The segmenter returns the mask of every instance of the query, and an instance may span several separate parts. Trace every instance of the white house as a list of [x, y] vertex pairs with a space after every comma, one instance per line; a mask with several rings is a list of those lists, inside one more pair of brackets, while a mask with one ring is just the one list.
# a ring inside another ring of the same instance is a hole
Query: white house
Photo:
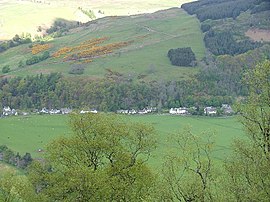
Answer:
[[230, 105], [226, 104], [222, 104], [221, 110], [222, 109], [224, 114], [233, 114], [234, 112]]
[[61, 108], [60, 110], [62, 114], [68, 114], [72, 112], [73, 111], [69, 108]]
[[52, 109], [48, 112], [51, 114], [60, 114], [62, 112], [60, 110], [56, 109]]
[[188, 114], [188, 112], [187, 108], [183, 108], [179, 107], [181, 108], [171, 108], [169, 112], [170, 114], [183, 115]]
[[81, 114], [89, 113], [90, 111], [81, 110], [80, 113]]
[[128, 110], [117, 110], [117, 113], [120, 114], [128, 114]]
[[89, 112], [93, 113], [97, 113], [99, 112], [95, 109], [94, 109]]
[[7, 107], [4, 107], [3, 110], [2, 114], [3, 116], [16, 115], [17, 117], [18, 114], [16, 110], [15, 109], [11, 109], [8, 105]]
[[204, 110], [204, 114], [209, 115], [216, 115], [217, 113], [217, 109], [215, 107], [209, 106], [211, 107], [205, 107]]
[[84, 111], [86, 110], [82, 110], [81, 109], [80, 114], [91, 113], [97, 113], [99, 112], [95, 109], [89, 111], [88, 110]]
[[43, 109], [38, 113], [42, 113], [47, 114], [49, 113], [49, 110], [45, 108], [41, 108]]
[[136, 114], [138, 112], [136, 110], [132, 109], [131, 110], [130, 109], [128, 113], [131, 114]]

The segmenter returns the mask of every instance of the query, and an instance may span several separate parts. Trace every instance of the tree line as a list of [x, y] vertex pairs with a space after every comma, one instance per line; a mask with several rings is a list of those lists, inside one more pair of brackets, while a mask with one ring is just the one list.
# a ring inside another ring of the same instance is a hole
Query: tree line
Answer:
[[27, 33], [26, 34], [22, 33], [22, 34], [20, 37], [17, 33], [11, 40], [1, 42], [0, 40], [0, 53], [5, 51], [10, 48], [18, 46], [22, 44], [25, 44], [32, 43], [31, 34]]
[[30, 165], [33, 160], [30, 153], [25, 153], [25, 155], [21, 156], [18, 152], [16, 153], [5, 145], [0, 145], [0, 161], [4, 161], [3, 162], [21, 169], [25, 169], [28, 165]]
[[250, 9], [252, 9], [257, 5], [258, 5], [263, 2], [266, 2], [266, 0], [235, 0], [237, 1], [231, 0], [200, 0], [202, 1], [197, 1], [189, 3], [183, 4], [181, 7], [191, 15], [196, 14], [198, 19], [202, 22], [208, 19], [214, 20], [226, 18], [231, 18], [235, 19], [239, 16], [241, 12], [244, 12]]
[[235, 109], [239, 112], [241, 122], [246, 130], [246, 134], [249, 138], [234, 141], [232, 148], [232, 154], [227, 157], [225, 161], [218, 162], [213, 156], [215, 144], [211, 133], [195, 135], [190, 128], [186, 128], [182, 132], [170, 135], [174, 148], [168, 155], [164, 156], [164, 163], [159, 172], [155, 172], [148, 163], [148, 159], [156, 148], [157, 142], [153, 127], [139, 123], [130, 123], [116, 115], [96, 114], [72, 115], [70, 119], [70, 125], [73, 132], [71, 136], [56, 139], [48, 145], [44, 161], [35, 161], [29, 166], [27, 175], [22, 176], [8, 171], [0, 174], [0, 199], [7, 201], [14, 200], [33, 201], [183, 201], [187, 202], [194, 201], [269, 201], [270, 197], [268, 192], [270, 184], [270, 141], [269, 137], [270, 117], [269, 89], [270, 61], [264, 61], [248, 71], [242, 80], [247, 84], [248, 95], [238, 102]]
[[231, 104], [233, 100], [229, 94], [223, 93], [223, 90], [215, 92], [210, 92], [210, 89], [204, 89], [196, 78], [186, 81], [181, 81], [159, 82], [155, 81], [147, 83], [145, 82], [130, 81], [120, 76], [113, 76], [109, 75], [104, 79], [94, 80], [75, 78], [67, 78], [57, 73], [45, 75], [42, 74], [34, 76], [6, 78], [0, 80], [0, 98], [2, 107], [9, 106], [16, 109], [40, 109], [44, 107], [51, 109], [54, 108], [63, 108], [67, 107], [74, 108], [95, 108], [101, 111], [116, 111], [120, 109], [142, 109], [146, 107], [158, 107], [159, 109], [183, 106], [189, 107], [196, 106], [219, 106], [223, 103]]
[[245, 40], [238, 42], [235, 40], [231, 32], [225, 31], [219, 32], [211, 30], [210, 30], [205, 34], [204, 39], [204, 41], [207, 48], [215, 55], [226, 55], [224, 54], [234, 55], [241, 54], [247, 52], [248, 50], [252, 50], [256, 48], [261, 47], [263, 44], [259, 42], [253, 42], [249, 40]]
[[249, 67], [254, 66], [259, 62], [270, 56], [269, 45], [266, 44], [260, 48], [235, 56], [226, 55], [215, 57], [210, 54], [206, 54], [202, 61], [199, 61], [200, 70], [196, 75], [187, 80], [173, 81], [154, 81], [148, 82], [142, 81], [133, 81], [124, 75], [108, 69], [104, 79], [97, 79], [93, 80], [82, 77], [65, 77], [58, 73], [44, 74], [23, 77], [3, 78], [0, 79], [0, 99], [1, 109], [5, 106], [9, 106], [12, 108], [24, 110], [40, 109], [44, 107], [49, 109], [56, 108], [94, 108], [101, 111], [116, 111], [120, 109], [142, 109], [146, 107], [157, 107], [159, 110], [177, 107], [196, 107], [199, 113], [201, 108], [207, 106], [212, 106], [217, 107], [224, 103], [231, 104], [235, 101], [234, 97], [247, 95], [247, 87], [241, 81], [245, 71], [247, 71]]

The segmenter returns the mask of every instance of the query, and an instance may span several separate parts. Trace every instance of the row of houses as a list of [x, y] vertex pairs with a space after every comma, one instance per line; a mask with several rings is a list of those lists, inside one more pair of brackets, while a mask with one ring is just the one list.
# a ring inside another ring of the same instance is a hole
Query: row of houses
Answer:
[[[135, 115], [133, 114], [138, 114], [142, 115], [154, 112], [158, 111], [156, 110], [158, 109], [151, 107], [147, 108], [145, 108], [141, 110], [137, 110], [133, 109], [129, 110], [117, 110], [118, 115], [119, 114], [130, 114]], [[53, 109], [42, 108], [41, 110], [37, 110], [36, 113], [41, 114], [68, 114], [72, 112], [72, 109], [69, 108]], [[196, 108], [195, 107], [189, 108], [184, 107], [181, 107], [177, 108], [171, 108], [169, 111], [170, 114], [175, 115], [189, 115], [191, 110], [196, 110]], [[11, 109], [9, 106], [3, 108], [2, 116], [5, 116], [18, 115], [18, 113], [15, 109]], [[217, 115], [218, 111], [219, 110], [215, 107], [210, 106], [204, 108], [204, 114], [207, 115]], [[234, 112], [229, 104], [222, 104], [221, 108], [219, 109], [221, 110], [223, 114], [233, 114]], [[98, 113], [98, 111], [94, 109], [93, 109], [88, 111], [86, 110], [82, 110], [81, 109], [80, 114], [91, 113]], [[21, 114], [26, 115], [28, 114], [24, 112]]]
[[156, 108], [150, 107], [149, 108], [145, 108], [141, 110], [137, 110], [133, 109], [129, 110], [117, 110], [117, 113], [120, 114], [142, 114], [140, 115], [151, 113], [156, 111]]
[[[43, 109], [39, 111], [39, 113], [44, 114], [68, 114], [72, 112], [72, 109], [68, 108], [54, 109], [49, 110], [45, 108], [41, 108]], [[93, 110], [82, 110], [81, 109], [80, 114], [93, 113], [97, 113], [99, 112], [95, 109], [91, 109]]]
[[42, 108], [41, 110], [36, 113], [41, 114], [68, 114], [72, 112], [72, 109], [68, 108], [54, 109], [50, 109], [50, 110], [46, 108]]
[[[190, 114], [190, 110], [189, 109], [184, 107], [179, 107], [181, 108], [171, 108], [169, 111], [170, 114], [175, 115], [188, 115]], [[218, 111], [219, 110], [215, 107], [209, 106], [204, 108], [204, 114], [207, 115], [217, 115]], [[222, 104], [221, 108], [219, 109], [223, 112], [222, 113], [227, 115], [229, 114], [233, 114], [234, 112], [230, 105], [226, 104]], [[194, 110], [195, 110], [195, 107], [190, 108]]]
[[[68, 114], [73, 111], [72, 110], [68, 108], [55, 109], [51, 109], [49, 110], [45, 108], [40, 109], [42, 110], [34, 110], [34, 113], [41, 114]], [[8, 116], [15, 116], [19, 115], [19, 113], [16, 109], [12, 109], [8, 106], [2, 109], [2, 114], [0, 114], [0, 116], [2, 115], [3, 117]], [[26, 112], [20, 112], [21, 115], [28, 115], [28, 113]]]

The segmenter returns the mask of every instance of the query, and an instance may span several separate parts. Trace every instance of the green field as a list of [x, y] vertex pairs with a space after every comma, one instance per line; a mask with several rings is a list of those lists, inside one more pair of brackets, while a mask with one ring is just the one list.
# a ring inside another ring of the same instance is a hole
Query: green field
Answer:
[[[238, 122], [236, 117], [220, 118], [192, 117], [188, 117], [164, 115], [148, 115], [142, 116], [136, 115], [134, 116], [123, 116], [123, 118], [129, 121], [135, 121], [147, 123], [153, 125], [157, 132], [158, 148], [153, 154], [150, 160], [151, 164], [158, 166], [162, 163], [163, 156], [170, 153], [173, 149], [173, 143], [169, 141], [171, 134], [182, 130], [187, 126], [191, 126], [194, 133], [200, 135], [200, 133], [205, 131], [214, 132], [216, 144], [214, 155], [215, 159], [224, 159], [224, 157], [230, 153], [230, 145], [233, 139], [238, 138], [244, 138], [244, 133], [242, 129], [242, 125]], [[35, 115], [37, 116], [22, 117], [24, 116], [0, 119], [1, 136], [0, 137], [0, 145], [4, 144], [12, 149], [21, 153], [30, 152], [35, 157], [41, 157], [44, 153], [39, 153], [37, 149], [44, 149], [46, 144], [57, 137], [72, 134], [68, 126], [68, 116], [58, 115]]]
[[[172, 48], [185, 47], [191, 47], [195, 54], [198, 60], [202, 59], [205, 53], [205, 49], [203, 41], [203, 34], [201, 33], [198, 20], [194, 16], [190, 16], [181, 9], [176, 8], [162, 11], [151, 14], [146, 14], [134, 16], [116, 17], [107, 17], [98, 20], [88, 26], [84, 26], [70, 31], [67, 35], [60, 38], [53, 39], [49, 42], [52, 46], [49, 50], [51, 54], [64, 47], [73, 47], [87, 40], [102, 37], [110, 37], [105, 43], [112, 43], [126, 41], [134, 41], [128, 46], [114, 51], [114, 53], [102, 57], [94, 58], [92, 63], [84, 64], [85, 68], [84, 76], [95, 78], [103, 78], [107, 69], [118, 72], [131, 79], [136, 79], [140, 76], [144, 76], [144, 80], [175, 80], [179, 80], [188, 78], [198, 72], [198, 68], [182, 67], [172, 66], [167, 56], [168, 50]], [[10, 65], [11, 71], [8, 75], [14, 75], [25, 76], [31, 74], [55, 72], [60, 72], [67, 75], [74, 62], [63, 62], [63, 58], [50, 58], [45, 61], [29, 66], [22, 68], [18, 68], [19, 61], [25, 61], [32, 57], [31, 49], [26, 45], [22, 45], [18, 47], [12, 48], [0, 54], [1, 66]]]
[[60, 18], [67, 20], [86, 22], [92, 20], [77, 9], [80, 7], [86, 10], [91, 9], [97, 17], [120, 15], [128, 15], [154, 12], [158, 10], [167, 9], [173, 7], [177, 7], [186, 2], [190, 2], [192, 0], [183, 0], [179, 1], [175, 0], [163, 0], [162, 2], [155, 0], [150, 0], [146, 1], [142, 0], [136, 0], [131, 2], [126, 0], [110, 0], [98, 1], [94, 0], [82, 1], [68, 0], [64, 1], [58, 0], [53, 0], [39, 1], [43, 3], [38, 3], [34, 1], [1, 0], [0, 3], [0, 40], [12, 38], [15, 34], [20, 34], [23, 32], [31, 33], [33, 37], [37, 34], [41, 34], [37, 30], [38, 25], [45, 28], [50, 26], [55, 19]]

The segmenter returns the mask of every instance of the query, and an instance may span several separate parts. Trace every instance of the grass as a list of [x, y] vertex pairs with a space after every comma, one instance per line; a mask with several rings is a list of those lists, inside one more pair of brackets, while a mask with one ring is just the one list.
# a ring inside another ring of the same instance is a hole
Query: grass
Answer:
[[[164, 115], [148, 115], [142, 116], [136, 115], [134, 116], [123, 116], [124, 120], [147, 123], [153, 125], [157, 132], [158, 147], [153, 153], [152, 157], [150, 160], [151, 165], [160, 166], [163, 160], [164, 155], [171, 153], [173, 149], [173, 142], [168, 141], [172, 134], [181, 131], [187, 126], [191, 126], [194, 133], [199, 135], [203, 132], [207, 131], [215, 133], [215, 137], [216, 145], [214, 153], [214, 158], [220, 160], [230, 153], [230, 146], [234, 138], [244, 138], [244, 133], [242, 129], [242, 125], [238, 122], [236, 117], [220, 118], [196, 117], [188, 117]], [[1, 136], [0, 137], [0, 144], [4, 144], [12, 149], [21, 153], [30, 152], [35, 157], [42, 157], [43, 153], [38, 152], [39, 148], [44, 149], [47, 143], [53, 140], [54, 138], [65, 135], [70, 135], [71, 132], [68, 126], [68, 116], [60, 115], [56, 115], [52, 116], [48, 115], [35, 115], [37, 116], [21, 117], [13, 117], [2, 119], [0, 119]]]
[[[104, 57], [95, 58], [92, 63], [85, 64], [85, 71], [84, 75], [96, 78], [103, 78], [107, 68], [118, 72], [133, 79], [137, 79], [139, 75], [144, 75], [144, 80], [172, 80], [187, 79], [194, 75], [198, 70], [197, 68], [177, 67], [171, 65], [167, 55], [168, 50], [172, 48], [185, 47], [191, 47], [195, 54], [197, 59], [202, 59], [205, 53], [205, 48], [203, 42], [203, 36], [200, 30], [198, 20], [193, 16], [186, 14], [183, 10], [175, 8], [169, 10], [157, 12], [153, 14], [147, 14], [134, 16], [118, 17], [109, 17], [98, 20], [88, 26], [82, 27], [76, 30], [72, 30], [69, 34], [63, 37], [55, 39], [49, 42], [53, 45], [49, 52], [53, 53], [63, 47], [70, 46], [75, 46], [86, 40], [107, 36], [111, 39], [105, 43], [110, 43], [133, 40], [134, 42], [130, 45]], [[0, 61], [2, 61], [2, 65], [10, 65], [12, 71], [8, 75], [14, 75], [25, 76], [31, 74], [55, 72], [60, 72], [65, 75], [69, 75], [68, 73], [72, 64], [69, 62], [65, 62], [60, 58], [52, 58], [34, 65], [18, 69], [18, 64], [20, 60], [24, 61], [32, 56], [30, 48], [26, 44], [9, 50], [0, 54]]]
[[52, 6], [45, 4], [32, 3], [27, 1], [17, 1], [11, 0], [7, 1], [3, 0], [5, 1], [0, 2], [0, 21], [1, 27], [0, 36], [0, 40], [12, 38], [16, 33], [20, 35], [24, 32], [25, 33], [31, 33], [33, 38], [37, 34], [41, 34], [37, 32], [38, 25], [39, 26], [49, 27], [54, 21], [55, 19], [63, 17], [64, 19], [72, 21], [72, 20], [76, 20], [76, 16], [74, 13], [75, 9], [70, 7], [64, 6], [58, 7]]
[[0, 119], [0, 126], [1, 130], [0, 143], [8, 146], [13, 150], [18, 152], [24, 155], [24, 153], [29, 152], [35, 157], [41, 156], [43, 154], [38, 153], [38, 149], [43, 149], [48, 142], [57, 137], [68, 133], [69, 132], [67, 124], [67, 116], [29, 116], [25, 117], [21, 116], [19, 117], [15, 117], [3, 119]]
[[[82, 7], [85, 11], [91, 9], [97, 17], [120, 15], [128, 15], [153, 12], [158, 10], [171, 8], [172, 7], [176, 7], [184, 3], [192, 0], [183, 0], [179, 1], [175, 0], [164, 0], [160, 2], [156, 0], [150, 0], [146, 1], [140, 0], [135, 0], [130, 3], [130, 1], [124, 0], [108, 0], [102, 1], [92, 0], [79, 2], [74, 0], [63, 1], [55, 0], [46, 0], [46, 3], [36, 3], [28, 1], [2, 0], [0, 3], [0, 40], [12, 38], [15, 34], [20, 34], [23, 32], [31, 33], [33, 37], [38, 34], [37, 29], [38, 26], [49, 27], [55, 19], [60, 18], [71, 21], [77, 21], [86, 22], [91, 19], [78, 10], [78, 7]], [[105, 14], [100, 14], [99, 11], [101, 11]]]

